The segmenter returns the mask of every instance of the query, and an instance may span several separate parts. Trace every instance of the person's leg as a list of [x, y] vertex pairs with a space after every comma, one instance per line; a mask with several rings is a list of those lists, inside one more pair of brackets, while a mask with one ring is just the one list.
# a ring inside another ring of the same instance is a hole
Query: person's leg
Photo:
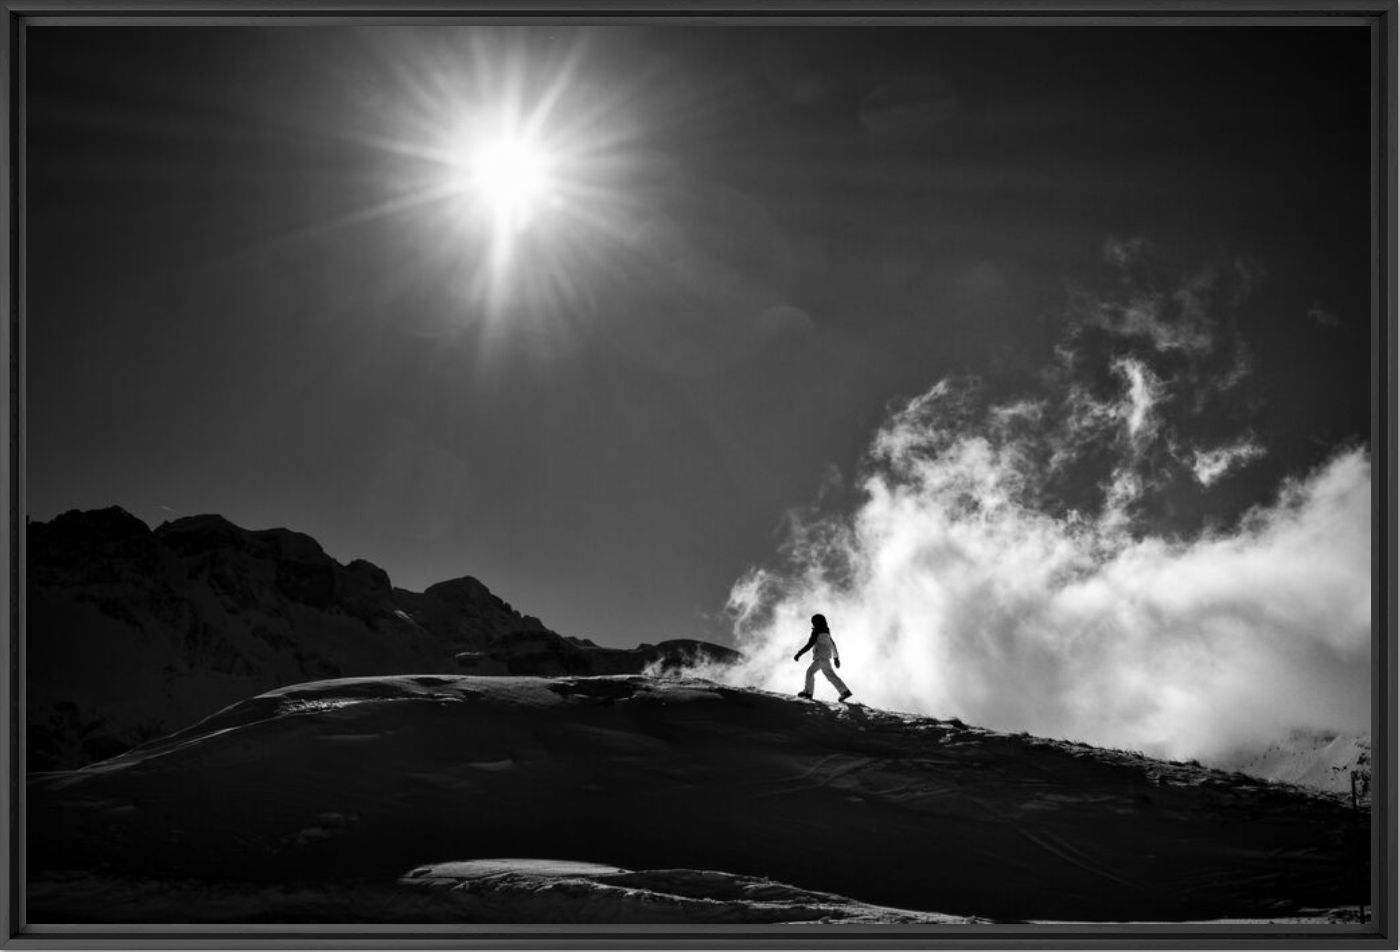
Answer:
[[803, 695], [812, 696], [814, 688], [815, 675], [821, 664], [814, 658], [806, 671]]
[[850, 693], [846, 685], [835, 672], [829, 659], [824, 659], [821, 663], [821, 669], [826, 677], [838, 691], [840, 695], [845, 695]]

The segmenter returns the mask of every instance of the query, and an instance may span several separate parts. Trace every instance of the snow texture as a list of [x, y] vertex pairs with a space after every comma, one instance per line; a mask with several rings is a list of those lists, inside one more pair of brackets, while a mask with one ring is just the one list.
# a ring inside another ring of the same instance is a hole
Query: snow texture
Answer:
[[[1347, 798], [1126, 752], [985, 730], [951, 721], [792, 698], [701, 681], [638, 676], [551, 678], [423, 674], [325, 680], [280, 688], [236, 704], [187, 729], [85, 769], [29, 775], [31, 921], [98, 921], [114, 911], [146, 921], [278, 921], [337, 921], [349, 911], [368, 921], [804, 921], [919, 914], [1000, 921], [1197, 921], [1290, 916], [1367, 901], [1369, 809], [1353, 810]], [[553, 858], [572, 865], [480, 865], [492, 857]]]

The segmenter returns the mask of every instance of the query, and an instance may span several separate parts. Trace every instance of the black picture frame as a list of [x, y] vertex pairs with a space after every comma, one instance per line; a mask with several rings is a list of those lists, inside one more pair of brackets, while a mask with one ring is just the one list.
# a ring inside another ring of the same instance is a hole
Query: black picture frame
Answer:
[[[4, 474], [9, 512], [0, 553], [7, 583], [2, 598], [9, 645], [0, 664], [5, 695], [0, 720], [6, 748], [0, 775], [0, 810], [6, 818], [0, 841], [6, 864], [0, 896], [0, 945], [15, 949], [60, 948], [869, 948], [1397, 948], [1396, 787], [1396, 552], [1397, 266], [1396, 147], [1397, 7], [1393, 0], [765, 0], [322, 0], [4, 0], [6, 22], [0, 47], [5, 87], [3, 237], [5, 327], [0, 356], [7, 375]], [[209, 27], [254, 24], [275, 28], [314, 23], [660, 23], [741, 29], [750, 24], [813, 24], [832, 29], [901, 24], [976, 24], [991, 30], [1019, 24], [1076, 26], [1122, 24], [1170, 29], [1183, 23], [1266, 27], [1271, 24], [1326, 25], [1346, 20], [1369, 26], [1376, 107], [1373, 114], [1372, 452], [1377, 476], [1374, 483], [1372, 703], [1376, 794], [1371, 837], [1373, 918], [1357, 928], [1159, 925], [939, 927], [874, 926], [730, 927], [599, 927], [528, 925], [482, 929], [431, 926], [29, 926], [24, 911], [25, 497], [25, 30], [37, 25], [119, 26], [198, 22]]]

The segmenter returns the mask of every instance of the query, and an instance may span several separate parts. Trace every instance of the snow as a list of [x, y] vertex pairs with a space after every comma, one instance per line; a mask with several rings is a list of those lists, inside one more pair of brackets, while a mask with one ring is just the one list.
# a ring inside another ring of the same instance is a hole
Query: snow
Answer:
[[1371, 742], [1368, 734], [1337, 734], [1295, 730], [1287, 738], [1273, 744], [1261, 752], [1240, 752], [1225, 762], [1246, 774], [1274, 781], [1350, 795], [1352, 788], [1352, 775], [1356, 774], [1356, 790], [1359, 797], [1369, 800], [1371, 780]]
[[973, 919], [873, 906], [833, 894], [812, 892], [766, 879], [705, 870], [677, 869], [634, 871], [598, 864], [536, 859], [499, 859], [438, 864], [413, 870], [399, 882], [411, 887], [438, 891], [472, 917], [489, 909], [496, 917], [514, 921], [588, 923], [755, 923], [786, 924], [820, 922], [874, 923], [969, 924]]
[[29, 776], [31, 921], [78, 921], [91, 910], [152, 921], [216, 921], [219, 915], [287, 916], [289, 922], [356, 913], [373, 921], [662, 921], [1200, 921], [1275, 917], [1347, 905], [1367, 893], [1364, 841], [1370, 812], [1351, 810], [1347, 800], [1206, 768], [873, 709], [820, 704], [697, 680], [642, 677], [498, 678], [428, 673], [315, 681], [269, 691], [223, 709], [197, 725], [86, 769]]
[[[835, 894], [817, 893], [769, 880], [710, 871], [674, 869], [637, 872], [598, 864], [526, 859], [441, 864], [430, 868], [434, 874], [403, 878], [396, 882], [298, 881], [263, 883], [125, 878], [70, 872], [51, 873], [30, 883], [29, 904], [50, 922], [141, 923], [168, 921], [171, 910], [179, 910], [179, 921], [191, 923], [406, 923], [653, 924], [856, 924], [975, 925], [982, 920], [868, 905]], [[449, 870], [489, 866], [456, 878]]]
[[517, 874], [541, 877], [582, 877], [617, 874], [624, 871], [617, 867], [572, 861], [533, 859], [504, 859], [441, 863], [412, 870], [404, 877], [415, 884], [433, 881], [445, 881], [457, 883], [510, 874]]

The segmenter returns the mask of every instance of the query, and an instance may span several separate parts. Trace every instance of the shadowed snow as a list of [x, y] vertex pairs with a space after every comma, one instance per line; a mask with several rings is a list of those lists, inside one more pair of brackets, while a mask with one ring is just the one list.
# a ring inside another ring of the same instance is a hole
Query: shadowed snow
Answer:
[[[539, 888], [577, 894], [573, 915], [599, 917], [624, 886], [675, 897], [696, 921], [806, 921], [809, 901], [785, 892], [782, 910], [716, 908], [754, 894], [759, 879], [866, 904], [954, 917], [1108, 920], [1244, 918], [1341, 905], [1366, 896], [1365, 852], [1348, 845], [1368, 828], [1369, 814], [1351, 812], [1340, 799], [1202, 768], [910, 715], [811, 702], [708, 682], [641, 677], [493, 678], [425, 674], [325, 681], [282, 688], [232, 706], [191, 728], [89, 769], [30, 776], [29, 866], [38, 883], [65, 876], [204, 882], [212, 889], [279, 889], [301, 883], [382, 889], [414, 870], [468, 871], [462, 881], [495, 881], [488, 866], [441, 866], [488, 857], [559, 857], [588, 866], [517, 869], [487, 891], [502, 922], [541, 914], [521, 897]], [[31, 896], [34, 918], [84, 915], [43, 889]], [[170, 921], [210, 921], [198, 901], [160, 907]], [[674, 922], [655, 897], [610, 907]]]

